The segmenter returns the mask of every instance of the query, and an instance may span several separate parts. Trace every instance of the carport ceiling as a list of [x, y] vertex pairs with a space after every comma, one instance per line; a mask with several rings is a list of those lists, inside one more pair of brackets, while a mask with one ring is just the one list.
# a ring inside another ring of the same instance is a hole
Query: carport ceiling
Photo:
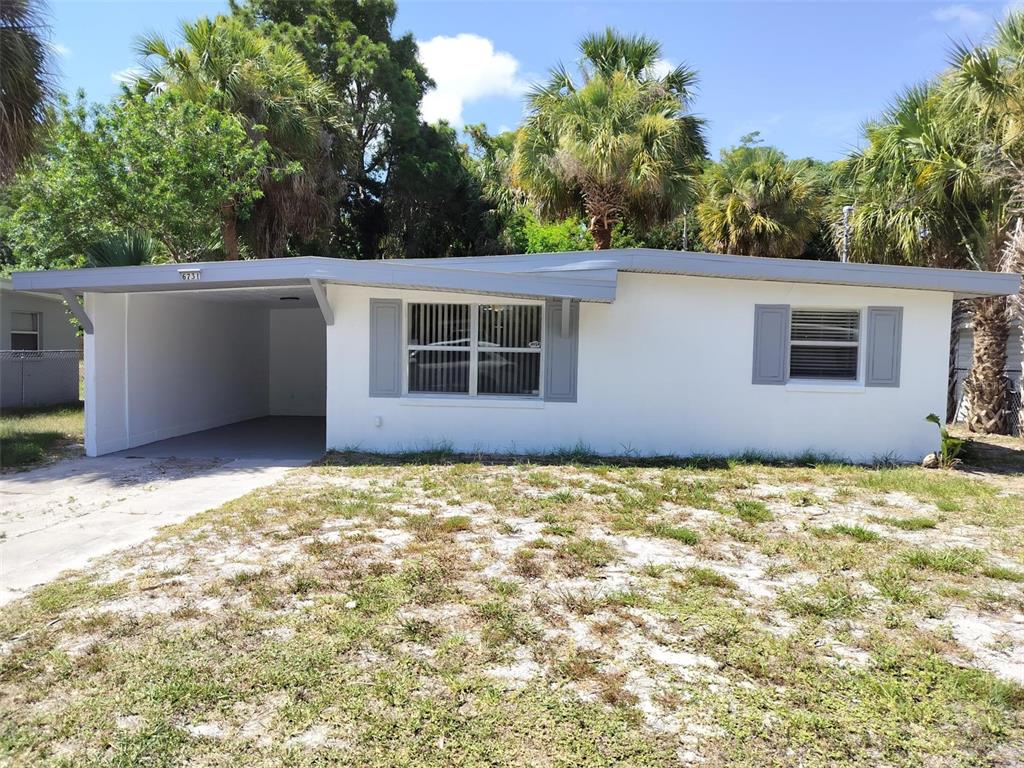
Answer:
[[184, 295], [191, 299], [224, 303], [234, 303], [250, 305], [258, 305], [273, 309], [302, 308], [316, 308], [317, 304], [313, 291], [308, 285], [288, 286], [256, 287], [221, 289], [207, 289], [191, 291], [174, 291], [172, 295]]

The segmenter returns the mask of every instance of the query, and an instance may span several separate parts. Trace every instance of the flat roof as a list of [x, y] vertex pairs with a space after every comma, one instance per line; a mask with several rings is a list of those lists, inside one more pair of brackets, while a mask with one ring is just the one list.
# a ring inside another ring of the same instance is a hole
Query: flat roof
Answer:
[[[63, 297], [51, 293], [23, 291], [23, 290], [18, 293], [24, 293], [29, 296], [50, 301], [54, 301], [63, 302]], [[5, 278], [0, 278], [0, 293], [15, 290], [11, 279]]]
[[615, 249], [600, 251], [445, 258], [360, 261], [320, 257], [310, 257], [21, 272], [12, 275], [16, 291], [131, 292], [218, 289], [263, 286], [307, 285], [313, 280], [354, 285], [450, 291], [534, 298], [570, 298], [594, 302], [612, 302], [615, 296], [618, 271], [801, 283], [951, 292], [957, 299], [1017, 294], [1021, 287], [1020, 274], [869, 264], [769, 258], [648, 249]]

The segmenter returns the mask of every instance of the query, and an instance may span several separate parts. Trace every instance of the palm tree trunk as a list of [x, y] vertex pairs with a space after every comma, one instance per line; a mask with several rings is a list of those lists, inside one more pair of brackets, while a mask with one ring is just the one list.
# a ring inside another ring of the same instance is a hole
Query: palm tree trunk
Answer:
[[590, 226], [590, 231], [594, 240], [594, 250], [606, 250], [611, 248], [612, 240], [612, 231], [613, 225], [606, 217], [592, 216]]
[[971, 306], [968, 300], [955, 300], [952, 307], [947, 386], [947, 398], [946, 423], [952, 423], [955, 419], [959, 404], [956, 395], [957, 365], [957, 356], [962, 327], [965, 321], [970, 315]]
[[972, 370], [965, 384], [969, 404], [968, 427], [971, 431], [994, 434], [1005, 434], [1007, 427], [1006, 411], [1006, 385], [1004, 374], [1007, 357], [1009, 326], [1006, 297], [992, 297], [976, 300], [973, 324], [973, 340], [974, 344]]
[[238, 230], [237, 214], [234, 199], [221, 204], [221, 227], [222, 241], [226, 260], [235, 261], [239, 259]]
[[[1024, 272], [1024, 220], [1018, 217], [1014, 224], [1012, 234], [1005, 248], [999, 267], [1000, 271], [1018, 274]], [[1009, 319], [1024, 329], [1024, 289], [1008, 299]], [[1017, 430], [1019, 435], [1024, 436], [1024, 397], [1022, 397], [1018, 414]], [[1020, 381], [1024, 383], [1024, 354], [1022, 354], [1021, 373]], [[1024, 353], [1024, 333], [1020, 333], [1020, 340], [1021, 352]]]

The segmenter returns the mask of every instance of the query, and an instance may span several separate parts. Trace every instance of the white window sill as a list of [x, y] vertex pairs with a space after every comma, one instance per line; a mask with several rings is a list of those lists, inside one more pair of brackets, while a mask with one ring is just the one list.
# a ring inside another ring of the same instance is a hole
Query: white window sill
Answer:
[[541, 409], [545, 408], [545, 402], [539, 398], [529, 397], [480, 397], [417, 395], [406, 395], [399, 399], [402, 406], [423, 407], [442, 407], [516, 409]]
[[866, 389], [862, 383], [856, 382], [803, 381], [793, 381], [786, 384], [784, 387], [786, 391], [793, 392], [830, 393], [837, 394], [861, 394], [865, 393]]

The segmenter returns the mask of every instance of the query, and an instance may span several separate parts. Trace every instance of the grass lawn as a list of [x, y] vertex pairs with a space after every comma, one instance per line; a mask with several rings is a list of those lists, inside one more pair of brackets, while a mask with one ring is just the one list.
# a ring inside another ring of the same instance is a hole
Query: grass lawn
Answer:
[[13, 409], [0, 413], [0, 468], [5, 469], [32, 466], [63, 455], [70, 444], [81, 443], [83, 439], [83, 407], [80, 403], [76, 405], [29, 409]]
[[1024, 497], [1013, 485], [946, 471], [719, 463], [672, 466], [559, 462], [492, 465], [442, 457], [431, 462], [336, 454], [321, 466], [295, 471], [278, 484], [171, 527], [144, 545], [39, 589], [0, 613], [0, 764], [24, 766], [436, 766], [473, 765], [613, 766], [1020, 766], [1024, 746]]

